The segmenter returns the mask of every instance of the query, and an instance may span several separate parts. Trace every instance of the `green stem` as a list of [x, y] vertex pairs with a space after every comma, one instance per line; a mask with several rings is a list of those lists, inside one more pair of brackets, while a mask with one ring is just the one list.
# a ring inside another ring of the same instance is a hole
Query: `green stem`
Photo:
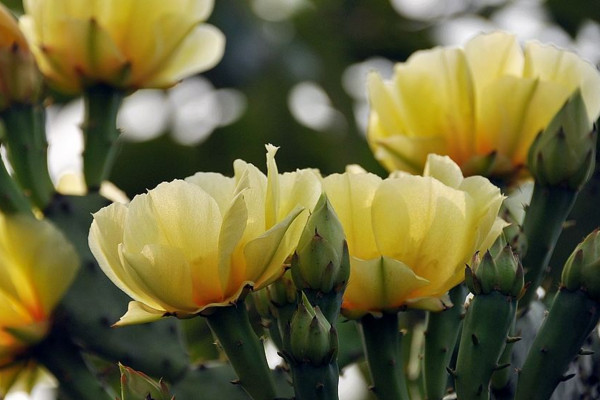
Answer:
[[296, 400], [338, 400], [338, 390], [339, 372], [337, 362], [333, 362], [329, 364], [320, 366], [315, 366], [308, 363], [302, 363], [294, 365], [291, 368]]
[[18, 212], [31, 214], [31, 204], [21, 191], [6, 169], [4, 162], [0, 158], [0, 211], [7, 214], [13, 214]]
[[557, 294], [547, 317], [539, 331], [531, 347], [519, 376], [515, 400], [542, 400], [549, 399], [559, 383], [566, 379], [562, 376], [566, 371], [569, 364], [578, 353], [586, 338], [595, 327], [600, 317], [600, 305], [597, 301], [593, 300], [582, 290], [570, 291], [563, 288]]
[[443, 398], [446, 393], [448, 378], [447, 368], [449, 365], [458, 337], [462, 321], [463, 305], [467, 292], [465, 285], [458, 285], [449, 292], [453, 307], [441, 312], [429, 312], [427, 316], [427, 322], [423, 366], [426, 396], [427, 400], [439, 400]]
[[47, 159], [47, 144], [45, 128], [45, 109], [40, 105], [26, 105], [14, 105], [4, 111], [1, 115], [6, 127], [6, 142], [8, 157], [14, 170], [15, 178], [30, 198], [34, 205], [43, 210], [50, 202], [54, 191], [54, 187], [49, 175]]
[[97, 377], [91, 372], [81, 355], [79, 348], [70, 341], [68, 335], [64, 332], [53, 331], [46, 339], [34, 348], [33, 352], [33, 356], [51, 372], [57, 379], [60, 383], [59, 390], [60, 398], [66, 400], [96, 400], [103, 399], [108, 400], [116, 398], [113, 393], [109, 393], [109, 389], [101, 384]]
[[565, 221], [577, 197], [577, 192], [570, 189], [558, 187], [544, 187], [536, 183], [534, 189], [532, 199], [527, 211], [523, 224], [523, 230], [528, 242], [527, 252], [522, 261], [525, 272], [525, 283], [529, 285], [527, 291], [519, 301], [519, 310], [526, 310], [536, 295], [536, 291], [542, 281]]
[[271, 371], [268, 366], [262, 344], [252, 329], [244, 302], [240, 302], [239, 304], [225, 307], [215, 307], [210, 315], [206, 315], [209, 326], [219, 341], [230, 362], [239, 378], [239, 382], [246, 392], [255, 400], [272, 400], [276, 398], [275, 384]]
[[381, 317], [377, 318], [369, 314], [360, 320], [362, 329], [363, 343], [374, 387], [373, 391], [379, 400], [405, 400], [409, 399], [403, 368], [401, 349], [401, 334], [398, 328], [398, 313], [384, 313]]
[[82, 127], [85, 145], [83, 153], [84, 173], [87, 187], [92, 190], [97, 190], [102, 182], [109, 176], [117, 151], [115, 144], [119, 135], [116, 125], [117, 115], [124, 97], [122, 92], [114, 88], [106, 86], [96, 86], [86, 90], [84, 95], [85, 109], [85, 117]]

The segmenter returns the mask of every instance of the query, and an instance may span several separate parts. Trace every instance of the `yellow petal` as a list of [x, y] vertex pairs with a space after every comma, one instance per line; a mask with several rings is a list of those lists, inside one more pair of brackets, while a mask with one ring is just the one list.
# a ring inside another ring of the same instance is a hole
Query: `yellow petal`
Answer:
[[288, 215], [286, 218], [274, 226], [259, 237], [247, 243], [244, 249], [247, 269], [245, 273], [246, 279], [255, 283], [255, 289], [257, 290], [271, 283], [278, 278], [284, 273], [284, 262], [288, 256], [290, 256], [297, 244], [298, 237], [294, 243], [284, 240], [288, 229], [294, 220], [303, 210], [299, 207]]
[[407, 133], [399, 111], [402, 106], [400, 100], [391, 83], [384, 82], [378, 72], [371, 72], [368, 76], [367, 84], [372, 115], [376, 117], [378, 127], [380, 128], [373, 131], [369, 130], [369, 141], [396, 135], [402, 135]]
[[514, 165], [523, 165], [526, 159], [530, 145], [535, 137], [549, 122], [565, 101], [569, 93], [565, 87], [557, 83], [506, 76], [487, 86], [483, 94], [478, 112], [477, 141], [477, 147], [479, 154], [487, 154], [496, 151], [511, 158]]
[[462, 160], [472, 153], [474, 133], [474, 95], [470, 72], [463, 52], [458, 49], [448, 49], [436, 48], [431, 50], [415, 52], [404, 64], [397, 64], [395, 72], [395, 78], [396, 90], [402, 98], [402, 119], [405, 123], [409, 136], [444, 137], [449, 152], [455, 160]]
[[412, 176], [385, 180], [376, 193], [372, 204], [373, 229], [378, 247], [383, 255], [403, 262], [414, 270], [416, 274], [432, 282], [425, 290], [429, 293], [439, 291], [439, 286], [459, 268], [463, 268], [463, 261], [473, 242], [471, 206], [473, 202], [464, 192], [450, 188], [432, 178]]
[[31, 217], [17, 216], [4, 219], [6, 236], [2, 239], [5, 253], [9, 258], [10, 266], [9, 275], [21, 301], [33, 312], [42, 313], [36, 316], [48, 315], [61, 298], [74, 279], [79, 265], [79, 259], [73, 246], [59, 230], [46, 220], [37, 220]]
[[137, 85], [147, 87], [168, 87], [181, 80], [186, 77], [205, 71], [212, 68], [220, 61], [223, 56], [225, 47], [225, 37], [222, 32], [212, 25], [203, 24], [195, 28], [172, 53], [170, 58], [164, 62], [160, 69], [160, 73], [154, 75], [146, 81], [141, 80]]
[[127, 312], [121, 317], [119, 321], [112, 326], [125, 326], [130, 325], [147, 323], [156, 321], [162, 318], [165, 314], [165, 310], [157, 310], [147, 306], [145, 304], [135, 301], [128, 302], [129, 303]]
[[524, 64], [524, 55], [515, 36], [505, 32], [498, 31], [490, 34], [481, 34], [476, 36], [467, 43], [465, 47], [465, 53], [473, 78], [474, 83], [480, 100], [482, 95], [482, 90], [490, 84], [503, 76], [508, 75], [518, 77], [522, 76]]
[[581, 89], [582, 96], [585, 102], [589, 118], [591, 122], [596, 120], [600, 114], [600, 74], [595, 66], [583, 60], [575, 54], [549, 45], [543, 45], [537, 42], [528, 42], [525, 49], [525, 63], [524, 76], [545, 81], [555, 82], [564, 87], [566, 95], [562, 98], [561, 105], [577, 88]]
[[154, 307], [160, 307], [156, 302], [146, 295], [142, 295], [143, 291], [135, 280], [131, 279], [130, 274], [126, 269], [121, 259], [122, 255], [120, 250], [123, 240], [123, 233], [127, 211], [127, 206], [119, 203], [115, 203], [107, 207], [103, 208], [93, 215], [94, 219], [91, 225], [88, 242], [90, 248], [101, 269], [116, 286], [132, 298], [142, 299], [148, 304]]
[[222, 220], [221, 214], [218, 206], [213, 198], [199, 187], [181, 180], [176, 180], [168, 183], [161, 183], [147, 194], [136, 196], [129, 205], [129, 209], [124, 229], [123, 240], [127, 252], [139, 254], [147, 243], [162, 244], [183, 250], [187, 259], [192, 260], [199, 258], [216, 265], [216, 253], [218, 237]]
[[[165, 310], [171, 312], [180, 311], [193, 312], [203, 305], [205, 296], [210, 295], [203, 290], [195, 290], [190, 264], [180, 249], [160, 244], [146, 244], [140, 253], [123, 252], [123, 257], [127, 262], [128, 271], [133, 279], [146, 295], [156, 301]], [[220, 289], [219, 281], [208, 281], [214, 292], [219, 293]], [[204, 265], [203, 272], [212, 269], [216, 269], [216, 265], [208, 263]], [[209, 285], [204, 284], [202, 289]], [[205, 275], [216, 275], [214, 273]], [[199, 260], [200, 263], [205, 260]]]
[[214, 199], [220, 210], [222, 215], [225, 214], [234, 196], [236, 185], [234, 178], [222, 176], [222, 174], [209, 172], [199, 172], [194, 175], [187, 178], [184, 180], [200, 187]]
[[371, 174], [346, 174], [334, 174], [327, 177], [323, 180], [323, 187], [344, 229], [350, 252], [354, 257], [365, 259], [372, 259], [379, 255], [371, 227], [372, 228], [370, 207], [376, 191], [382, 180], [378, 176]]
[[278, 148], [269, 144], [266, 145], [267, 153], [266, 157], [267, 159], [267, 188], [265, 202], [265, 228], [269, 229], [276, 224], [279, 207], [280, 194], [279, 179], [279, 175], [275, 159]]
[[342, 308], [349, 311], [356, 310], [363, 312], [389, 310], [400, 307], [405, 304], [412, 292], [424, 286], [428, 285], [428, 281], [416, 275], [411, 268], [400, 261], [385, 257], [381, 257], [369, 260], [362, 260], [351, 256], [351, 274], [344, 296]]
[[458, 165], [448, 156], [441, 156], [434, 154], [430, 154], [427, 158], [427, 162], [422, 175], [432, 177], [448, 186], [457, 189], [463, 181], [463, 175]]
[[245, 198], [250, 218], [247, 225], [244, 242], [254, 238], [265, 232], [266, 228], [265, 207], [265, 202], [267, 191], [267, 177], [257, 168], [253, 165], [240, 160], [234, 160], [234, 172], [236, 183], [243, 181], [248, 189], [243, 193]]
[[241, 243], [248, 219], [248, 212], [243, 192], [237, 195], [224, 215], [223, 222], [219, 236], [219, 269], [220, 285], [223, 289], [223, 293], [227, 294], [236, 291], [239, 287], [239, 283], [245, 279], [244, 272], [234, 260], [234, 253]]
[[425, 137], [411, 137], [400, 135], [392, 136], [384, 138], [376, 138], [377, 134], [370, 134], [378, 131], [377, 125], [372, 125], [369, 129], [369, 133], [372, 137], [370, 142], [373, 148], [376, 159], [383, 163], [386, 168], [390, 171], [401, 170], [417, 174], [422, 173], [424, 165], [429, 154], [444, 154], [448, 153], [445, 139], [441, 136]]

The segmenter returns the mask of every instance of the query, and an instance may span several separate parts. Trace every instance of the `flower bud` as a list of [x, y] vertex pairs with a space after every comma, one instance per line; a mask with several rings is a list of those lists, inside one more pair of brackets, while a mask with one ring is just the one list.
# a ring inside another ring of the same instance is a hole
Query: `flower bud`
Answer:
[[31, 104], [36, 102], [40, 96], [42, 85], [42, 79], [33, 56], [25, 39], [19, 28], [16, 20], [8, 10], [0, 3], [0, 111], [4, 110], [14, 103], [27, 104]]
[[154, 400], [173, 400], [176, 398], [170, 395], [166, 384], [161, 380], [156, 382], [145, 374], [134, 370], [119, 363], [119, 367], [121, 375], [121, 400], [153, 399]]
[[295, 254], [292, 259], [292, 276], [296, 285], [299, 289], [308, 289], [317, 290], [323, 293], [338, 292], [343, 291], [348, 281], [350, 270], [348, 250], [342, 226], [326, 195], [322, 194], [306, 224]]
[[482, 294], [488, 294], [494, 291], [498, 291], [508, 296], [516, 297], [520, 295], [524, 285], [523, 272], [523, 268], [519, 260], [513, 252], [511, 246], [507, 244], [503, 234], [501, 235], [490, 249], [481, 257], [478, 252], [473, 258], [471, 267], [466, 267], [466, 281], [470, 291], [477, 295]]
[[304, 294], [291, 321], [290, 333], [291, 335], [291, 355], [297, 363], [309, 363], [315, 366], [325, 365], [329, 364], [337, 353], [337, 334], [335, 328], [330, 324], [322, 313], [319, 307], [313, 308]]
[[281, 278], [274, 282], [266, 288], [266, 297], [275, 307], [281, 307], [290, 304], [296, 304], [297, 290], [292, 279], [291, 274], [288, 269]]
[[578, 191], [588, 180], [592, 174], [595, 163], [596, 134], [588, 116], [585, 103], [580, 91], [576, 90], [553, 118], [548, 126], [537, 136], [530, 149], [528, 159], [528, 166], [536, 181], [544, 186], [562, 186]]
[[591, 298], [600, 302], [600, 230], [596, 229], [585, 238], [575, 249], [567, 261], [562, 273], [562, 284], [569, 290], [573, 291], [579, 289], [586, 291]]

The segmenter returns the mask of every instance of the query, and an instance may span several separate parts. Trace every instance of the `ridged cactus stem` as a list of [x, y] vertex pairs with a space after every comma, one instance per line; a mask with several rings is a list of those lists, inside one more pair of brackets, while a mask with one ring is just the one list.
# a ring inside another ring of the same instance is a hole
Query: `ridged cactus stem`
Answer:
[[97, 190], [102, 182], [109, 176], [117, 151], [115, 144], [119, 135], [116, 125], [117, 115], [123, 100], [124, 94], [120, 91], [110, 87], [101, 85], [87, 89], [84, 95], [85, 109], [85, 115], [82, 127], [85, 147], [83, 152], [84, 174], [87, 187], [92, 190]]
[[515, 400], [544, 400], [549, 399], [558, 384], [567, 379], [564, 375], [571, 360], [578, 354], [584, 341], [597, 324], [600, 316], [600, 303], [590, 298], [583, 290], [570, 291], [562, 287], [555, 298], [550, 311], [531, 347], [519, 376]]
[[14, 170], [16, 179], [32, 201], [38, 208], [43, 209], [48, 205], [54, 192], [54, 187], [49, 175], [47, 159], [47, 143], [45, 129], [45, 109], [40, 105], [26, 105], [14, 105], [2, 112], [1, 116], [6, 126], [6, 142], [9, 159]]
[[292, 370], [292, 379], [294, 383], [295, 400], [338, 400], [338, 392], [339, 370], [336, 362], [328, 364], [320, 366], [316, 366], [305, 363], [301, 363], [293, 366]]
[[[499, 365], [506, 365], [511, 363], [514, 344], [522, 338], [517, 337], [516, 324], [516, 312], [509, 331], [506, 345], [498, 362]], [[493, 373], [491, 380], [491, 386], [493, 390], [497, 390], [499, 391], [505, 389], [511, 381], [511, 377], [515, 372], [515, 368], [504, 368]]]
[[487, 294], [476, 295], [472, 300], [467, 310], [463, 326], [456, 368], [454, 372], [456, 390], [459, 400], [486, 400], [490, 398], [489, 390], [491, 377], [493, 373], [501, 368], [509, 366], [498, 365], [498, 361], [506, 344], [507, 336], [516, 312], [516, 298], [501, 293], [497, 291], [493, 291]]
[[226, 307], [215, 307], [206, 317], [209, 325], [227, 356], [237, 375], [242, 388], [255, 400], [272, 400], [276, 398], [275, 384], [271, 371], [267, 363], [263, 345], [252, 329], [244, 302]]
[[114, 393], [109, 393], [109, 389], [101, 384], [98, 379], [89, 369], [81, 355], [79, 348], [72, 343], [66, 333], [61, 330], [55, 330], [48, 337], [33, 349], [33, 356], [53, 374], [60, 383], [59, 390], [59, 398], [65, 400], [109, 400], [117, 398]]
[[525, 273], [525, 283], [529, 285], [528, 289], [519, 301], [519, 307], [521, 311], [526, 310], [530, 303], [535, 298], [537, 289], [543, 278], [566, 219], [576, 199], [577, 192], [571, 189], [559, 187], [545, 187], [536, 183], [534, 189], [531, 201], [524, 219], [523, 230], [528, 242], [528, 250], [522, 261]]
[[401, 349], [401, 343], [402, 335], [398, 327], [398, 315], [394, 313], [385, 313], [380, 317], [375, 317], [369, 314], [365, 316], [360, 320], [362, 331], [364, 348], [373, 384], [373, 392], [379, 400], [409, 400], [406, 379], [403, 368], [403, 360]]
[[423, 371], [425, 384], [426, 400], [441, 400], [446, 393], [448, 377], [447, 369], [449, 365], [458, 337], [462, 321], [464, 309], [463, 305], [467, 292], [465, 285], [458, 285], [449, 292], [450, 298], [454, 306], [442, 312], [432, 312], [428, 313], [427, 320], [423, 365]]
[[282, 350], [286, 351], [290, 351], [290, 326], [293, 315], [296, 310], [297, 306], [296, 304], [285, 304], [277, 307], [277, 312], [276, 321], [282, 341]]
[[3, 161], [0, 158], [0, 211], [7, 214], [11, 214], [19, 212], [26, 213], [31, 213], [31, 205], [29, 201], [25, 196], [7, 171]]

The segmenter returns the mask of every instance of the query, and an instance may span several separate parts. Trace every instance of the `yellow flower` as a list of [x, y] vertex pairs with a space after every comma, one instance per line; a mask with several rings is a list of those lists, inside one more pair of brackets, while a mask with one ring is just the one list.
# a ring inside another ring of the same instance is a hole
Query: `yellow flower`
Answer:
[[0, 384], [3, 386], [15, 380], [6, 376], [16, 377], [21, 371], [21, 364], [14, 364], [29, 347], [43, 339], [50, 327], [51, 313], [75, 277], [79, 263], [78, 257], [73, 247], [58, 229], [45, 220], [39, 220], [26, 216], [5, 216], [0, 214]]
[[348, 286], [344, 295], [342, 310], [348, 317], [359, 317], [369, 312], [378, 312], [406, 307], [439, 310], [449, 303], [444, 298], [447, 291], [463, 281], [465, 264], [478, 251], [485, 251], [500, 233], [505, 224], [497, 215], [503, 199], [499, 189], [491, 184], [487, 179], [479, 176], [464, 178], [458, 166], [447, 157], [429, 155], [423, 176], [400, 174], [383, 180], [375, 175], [364, 172], [337, 174], [326, 177], [323, 182], [324, 188], [345, 230], [350, 254], [351, 272]]
[[186, 317], [199, 313], [210, 307], [226, 306], [235, 302], [249, 286], [258, 290], [279, 278], [284, 272], [283, 263], [295, 248], [308, 215], [307, 209], [314, 207], [321, 193], [319, 176], [309, 170], [279, 175], [274, 159], [276, 147], [267, 146], [268, 178], [252, 165], [239, 160], [234, 163], [235, 176], [231, 178], [215, 173], [199, 173], [186, 179], [161, 184], [146, 194], [136, 196], [129, 205], [113, 204], [96, 213], [90, 230], [89, 241], [90, 247], [101, 268], [116, 285], [136, 301], [130, 302], [128, 311], [116, 325], [121, 325], [153, 321], [167, 315]]
[[87, 86], [98, 84], [104, 84], [128, 90], [143, 88], [162, 88], [171, 86], [181, 79], [213, 67], [222, 57], [224, 46], [224, 37], [220, 31], [211, 25], [203, 24], [212, 11], [214, 0], [24, 0], [25, 15], [19, 20], [42, 72], [56, 88], [68, 93], [77, 93]]
[[420, 174], [429, 153], [448, 155], [460, 166], [465, 174], [482, 174], [508, 177], [518, 172], [525, 164], [529, 148], [535, 137], [549, 122], [576, 89], [581, 89], [590, 121], [594, 121], [600, 113], [600, 74], [593, 66], [572, 53], [535, 42], [527, 42], [523, 52], [515, 37], [506, 33], [498, 32], [475, 37], [467, 43], [464, 49], [452, 48], [436, 48], [415, 53], [405, 63], [397, 64], [391, 82], [383, 82], [379, 75], [372, 73], [368, 80], [371, 108], [368, 132], [368, 140], [377, 159], [389, 170], [403, 170]]
[[5, 6], [0, 3], [0, 111], [4, 110], [13, 102], [30, 104], [34, 102], [40, 93], [42, 79], [26, 41], [19, 27], [15, 18]]

